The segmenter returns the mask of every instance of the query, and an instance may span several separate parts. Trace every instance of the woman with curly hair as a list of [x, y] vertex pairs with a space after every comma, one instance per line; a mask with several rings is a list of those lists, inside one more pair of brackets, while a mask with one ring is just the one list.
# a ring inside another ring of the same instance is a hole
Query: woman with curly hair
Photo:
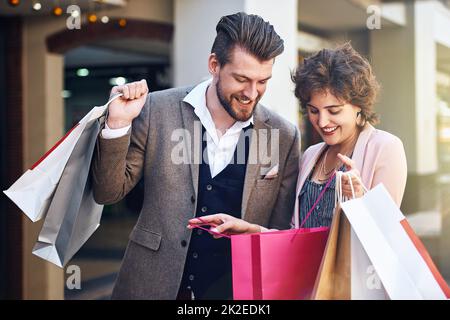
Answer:
[[[324, 141], [308, 148], [304, 153], [300, 162], [300, 170], [297, 185], [297, 197], [295, 211], [300, 213], [300, 221], [304, 220], [327, 182], [331, 181], [322, 198], [315, 208], [313, 213], [303, 226], [307, 228], [331, 225], [334, 210], [335, 178], [335, 171], [352, 171], [352, 183], [357, 198], [363, 195], [363, 187], [360, 182], [369, 189], [382, 182], [396, 203], [400, 206], [406, 185], [407, 167], [403, 144], [399, 138], [387, 132], [373, 128], [378, 120], [373, 108], [379, 89], [379, 85], [368, 62], [347, 43], [335, 49], [324, 49], [304, 60], [292, 76], [295, 86], [295, 94], [314, 129], [315, 129]], [[189, 221], [191, 226], [198, 224], [209, 223], [216, 226], [213, 232], [234, 234], [267, 231], [263, 226], [256, 225], [224, 214], [216, 214]], [[352, 193], [349, 178], [343, 175], [342, 187], [344, 196], [351, 197]]]

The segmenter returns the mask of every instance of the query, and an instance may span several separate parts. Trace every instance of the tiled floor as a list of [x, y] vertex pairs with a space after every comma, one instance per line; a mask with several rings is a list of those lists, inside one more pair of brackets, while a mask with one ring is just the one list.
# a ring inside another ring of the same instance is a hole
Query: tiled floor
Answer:
[[65, 289], [65, 299], [72, 300], [77, 300], [81, 299], [85, 300], [108, 299], [110, 298], [114, 284], [128, 240], [128, 236], [135, 223], [137, 216], [136, 215], [115, 215], [111, 217], [103, 218], [100, 227], [70, 262], [69, 265], [76, 265], [80, 267], [81, 273], [81, 289]]

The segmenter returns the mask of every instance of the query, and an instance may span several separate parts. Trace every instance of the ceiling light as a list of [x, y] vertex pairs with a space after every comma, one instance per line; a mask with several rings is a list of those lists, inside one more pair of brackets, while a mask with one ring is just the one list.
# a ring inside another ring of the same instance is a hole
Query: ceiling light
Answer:
[[40, 2], [37, 2], [33, 4], [33, 10], [37, 11], [41, 10], [42, 6]]
[[78, 69], [76, 72], [77, 76], [81, 77], [85, 77], [89, 75], [89, 70], [85, 68], [80, 68], [82, 69]]
[[114, 78], [111, 78], [109, 81], [110, 85], [114, 86], [118, 86], [123, 85], [127, 82], [127, 79], [123, 77], [118, 77]]
[[53, 15], [56, 16], [61, 16], [63, 12], [62, 8], [58, 6], [55, 6], [52, 10]]

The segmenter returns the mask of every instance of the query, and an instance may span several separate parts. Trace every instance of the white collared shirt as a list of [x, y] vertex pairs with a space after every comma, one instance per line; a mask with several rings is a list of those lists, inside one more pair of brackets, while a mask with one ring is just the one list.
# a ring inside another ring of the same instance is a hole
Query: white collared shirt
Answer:
[[[206, 93], [208, 86], [212, 83], [212, 78], [194, 87], [191, 91], [183, 100], [194, 108], [194, 111], [206, 131], [207, 148], [208, 156], [208, 161], [210, 168], [210, 173], [213, 178], [221, 172], [231, 162], [242, 130], [246, 127], [253, 123], [253, 116], [245, 122], [237, 121], [219, 138], [218, 130], [216, 128], [211, 115], [206, 105]], [[105, 129], [102, 130], [102, 137], [106, 139], [118, 138], [125, 135], [131, 126], [118, 129], [109, 129], [105, 122]]]

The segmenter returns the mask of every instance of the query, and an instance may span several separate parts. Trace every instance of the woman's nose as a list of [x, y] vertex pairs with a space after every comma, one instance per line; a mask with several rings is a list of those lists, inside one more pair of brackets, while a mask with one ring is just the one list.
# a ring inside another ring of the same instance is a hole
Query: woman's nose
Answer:
[[320, 128], [323, 128], [327, 126], [329, 122], [328, 117], [327, 117], [324, 115], [319, 114], [318, 124]]

